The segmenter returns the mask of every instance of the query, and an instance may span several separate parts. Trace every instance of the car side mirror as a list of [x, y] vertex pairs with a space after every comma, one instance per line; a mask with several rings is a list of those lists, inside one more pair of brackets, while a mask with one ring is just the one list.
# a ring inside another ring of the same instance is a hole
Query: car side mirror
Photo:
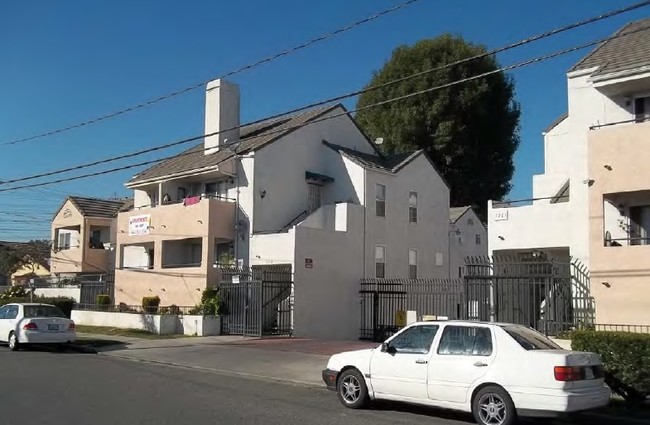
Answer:
[[381, 351], [393, 355], [391, 354], [395, 354], [397, 352], [396, 348], [387, 343], [383, 343], [381, 347]]

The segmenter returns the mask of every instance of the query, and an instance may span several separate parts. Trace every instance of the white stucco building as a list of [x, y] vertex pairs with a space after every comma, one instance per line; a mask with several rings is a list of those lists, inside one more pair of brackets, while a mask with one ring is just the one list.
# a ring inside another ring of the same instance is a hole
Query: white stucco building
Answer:
[[118, 216], [117, 247], [116, 302], [137, 303], [145, 295], [159, 295], [163, 304], [195, 305], [204, 287], [218, 284], [218, 271], [213, 265], [232, 259], [240, 266], [291, 265], [295, 284], [294, 330], [296, 336], [345, 339], [358, 337], [359, 309], [359, 280], [365, 277], [407, 278], [422, 277], [449, 277], [449, 188], [423, 151], [391, 156], [382, 155], [361, 131], [342, 105], [324, 107], [239, 128], [239, 96], [237, 86], [218, 80], [208, 84], [206, 95], [206, 137], [204, 142], [133, 177], [126, 186], [134, 190], [135, 210]]

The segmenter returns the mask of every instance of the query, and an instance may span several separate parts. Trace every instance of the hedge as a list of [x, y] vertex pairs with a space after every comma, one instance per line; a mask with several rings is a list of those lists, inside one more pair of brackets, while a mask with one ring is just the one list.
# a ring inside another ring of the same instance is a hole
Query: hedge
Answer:
[[650, 334], [644, 334], [624, 332], [612, 332], [582, 330], [571, 332], [572, 350], [592, 352], [599, 354], [605, 367], [605, 379], [612, 391], [622, 396], [629, 401], [641, 401], [650, 395]]
[[144, 312], [149, 313], [155, 314], [158, 310], [159, 305], [161, 300], [158, 296], [151, 297], [145, 296], [142, 300], [142, 305]]
[[74, 307], [76, 302], [74, 299], [67, 297], [52, 297], [34, 296], [32, 302], [30, 297], [26, 297], [6, 298], [0, 299], [0, 305], [3, 305], [11, 303], [30, 303], [30, 302], [54, 305], [60, 308], [66, 316], [66, 317], [71, 318], [71, 312]]

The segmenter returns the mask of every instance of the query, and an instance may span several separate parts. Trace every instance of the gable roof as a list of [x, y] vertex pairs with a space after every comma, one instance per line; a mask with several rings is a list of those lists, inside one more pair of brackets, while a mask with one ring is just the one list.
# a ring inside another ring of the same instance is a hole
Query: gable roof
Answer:
[[120, 212], [128, 210], [133, 204], [133, 199], [119, 200], [110, 200], [94, 198], [74, 196], [70, 196], [64, 201], [63, 206], [69, 199], [73, 204], [84, 217], [107, 218], [113, 218]]
[[588, 54], [569, 70], [570, 72], [588, 69], [595, 67], [600, 68], [592, 75], [599, 75], [628, 70], [636, 69], [641, 67], [650, 65], [650, 29], [642, 29], [650, 25], [650, 18], [641, 20], [629, 23], [615, 33], [616, 35], [639, 31], [632, 34], [608, 40], [601, 44]]
[[543, 132], [544, 133], [548, 133], [566, 119], [568, 118], [568, 112], [564, 112], [561, 116], [557, 117]]
[[323, 144], [333, 150], [345, 156], [362, 167], [382, 171], [394, 173], [396, 172], [410, 161], [422, 151], [417, 151], [392, 155], [380, 155], [370, 154], [362, 152], [323, 140]]
[[240, 136], [241, 142], [234, 151], [230, 149], [221, 149], [216, 152], [206, 155], [203, 142], [169, 159], [162, 161], [132, 177], [126, 185], [130, 185], [164, 177], [214, 167], [237, 154], [243, 154], [257, 150], [283, 137], [296, 130], [301, 126], [337, 108], [341, 108], [347, 112], [342, 103], [313, 109], [291, 115], [271, 119], [254, 124], [242, 126], [240, 130]]
[[449, 209], [450, 219], [450, 223], [455, 224], [467, 211], [471, 209], [471, 206], [463, 206], [461, 207], [452, 207]]

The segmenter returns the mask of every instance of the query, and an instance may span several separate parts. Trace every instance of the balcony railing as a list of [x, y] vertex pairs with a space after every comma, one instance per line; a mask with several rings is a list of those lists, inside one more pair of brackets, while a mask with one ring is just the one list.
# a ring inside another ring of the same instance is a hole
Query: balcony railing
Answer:
[[609, 247], [631, 246], [635, 246], [650, 245], [650, 238], [646, 237], [629, 237], [625, 238], [604, 238], [604, 246]]
[[200, 194], [202, 195], [189, 196], [183, 199], [169, 200], [168, 201], [162, 200], [155, 204], [151, 204], [140, 206], [132, 208], [135, 210], [165, 207], [165, 206], [182, 204], [187, 205], [191, 205], [191, 203], [197, 203], [205, 199], [213, 199], [230, 202], [235, 202], [236, 199], [223, 196], [219, 195], [205, 194]]

